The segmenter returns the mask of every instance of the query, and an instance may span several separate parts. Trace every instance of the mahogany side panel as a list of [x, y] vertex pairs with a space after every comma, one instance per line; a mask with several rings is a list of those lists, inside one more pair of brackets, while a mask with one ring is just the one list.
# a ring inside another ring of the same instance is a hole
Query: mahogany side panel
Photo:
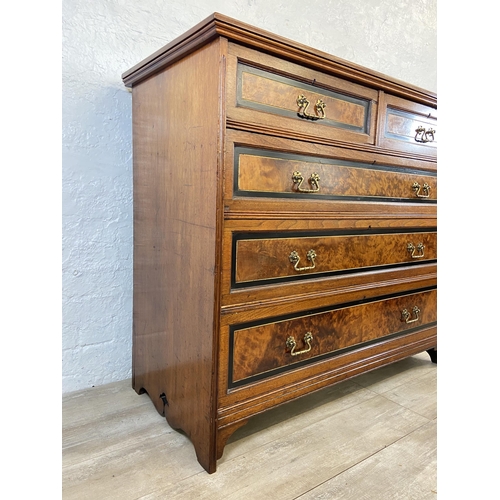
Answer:
[[221, 82], [221, 42], [216, 40], [133, 88], [134, 212], [134, 288], [133, 311], [133, 387], [138, 392], [147, 391], [158, 411], [165, 416], [172, 427], [181, 429], [192, 439], [199, 461], [207, 471], [215, 472], [216, 454], [215, 431], [216, 373], [213, 369], [216, 363], [218, 320], [218, 298], [220, 211], [218, 200], [222, 191], [219, 172], [221, 155], [221, 108], [219, 99]]

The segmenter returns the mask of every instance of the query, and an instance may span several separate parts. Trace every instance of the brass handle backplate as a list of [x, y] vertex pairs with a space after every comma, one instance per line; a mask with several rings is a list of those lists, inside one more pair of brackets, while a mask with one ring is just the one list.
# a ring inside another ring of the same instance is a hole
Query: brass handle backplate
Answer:
[[[410, 256], [415, 259], [424, 257], [424, 251], [425, 247], [423, 243], [421, 242], [416, 245], [418, 246], [416, 246], [411, 242], [407, 244], [407, 248], [408, 252], [412, 255]], [[417, 254], [414, 252], [418, 251], [419, 253]]]
[[[418, 182], [414, 182], [412, 186], [412, 188], [415, 192], [416, 196], [420, 198], [428, 198], [430, 195], [430, 191], [431, 187], [426, 183], [424, 183], [422, 187]], [[423, 194], [419, 193], [422, 188]]]
[[[418, 306], [414, 306], [412, 310], [412, 313], [409, 312], [407, 308], [403, 309], [402, 314], [401, 320], [408, 324], [413, 323], [419, 321], [420, 317], [419, 316], [420, 312], [421, 312]], [[412, 315], [416, 316], [412, 319], [410, 319]]]
[[326, 105], [323, 100], [320, 99], [316, 101], [315, 107], [316, 115], [312, 115], [308, 114], [307, 110], [311, 102], [302, 94], [297, 97], [297, 105], [299, 106], [298, 117], [305, 118], [311, 120], [317, 120], [326, 118], [326, 114], [325, 109]]
[[289, 259], [292, 264], [294, 264], [294, 269], [297, 271], [303, 271], [310, 270], [315, 268], [315, 259], [317, 255], [316, 255], [315, 251], [311, 249], [307, 252], [306, 257], [308, 261], [312, 262], [312, 266], [307, 266], [299, 268], [298, 266], [300, 259], [299, 255], [298, 255], [297, 251], [292, 251], [290, 255], [289, 254]]
[[290, 354], [290, 355], [294, 356], [306, 353], [310, 351], [312, 347], [311, 348], [311, 343], [313, 339], [311, 332], [307, 332], [304, 336], [304, 340], [303, 338], [304, 343], [308, 346], [307, 348], [300, 351], [295, 352], [295, 347], [296, 349], [297, 343], [293, 336], [288, 337], [286, 341], [286, 348], [291, 349]]
[[430, 128], [426, 130], [424, 127], [420, 126], [415, 130], [416, 134], [414, 138], [416, 142], [425, 143], [429, 142], [433, 142], [435, 139], [434, 135], [437, 131], [431, 128]]
[[304, 178], [300, 171], [295, 171], [292, 175], [293, 185], [297, 184], [296, 190], [300, 192], [307, 193], [318, 192], [320, 189], [319, 183], [321, 179], [317, 173], [312, 173], [308, 181], [312, 188], [301, 188]]

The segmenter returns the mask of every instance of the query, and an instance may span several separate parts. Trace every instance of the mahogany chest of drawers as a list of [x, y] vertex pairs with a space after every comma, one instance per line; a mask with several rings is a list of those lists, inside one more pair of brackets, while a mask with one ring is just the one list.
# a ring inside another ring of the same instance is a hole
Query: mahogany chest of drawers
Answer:
[[436, 360], [437, 331], [436, 164], [437, 128], [436, 95], [216, 13], [122, 75], [125, 85], [133, 88], [134, 231], [133, 388], [140, 393], [146, 391], [156, 407], [173, 428], [182, 429], [193, 442], [199, 462], [211, 474], [229, 436], [251, 416], [321, 388], [425, 350]]

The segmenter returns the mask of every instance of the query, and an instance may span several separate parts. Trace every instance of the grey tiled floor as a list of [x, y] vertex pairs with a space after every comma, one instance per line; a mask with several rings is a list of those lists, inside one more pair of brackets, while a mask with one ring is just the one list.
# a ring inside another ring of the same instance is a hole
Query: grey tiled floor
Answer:
[[99, 500], [160, 499], [230, 499], [317, 500], [321, 499], [380, 500], [437, 499], [436, 447], [437, 407], [436, 397], [437, 365], [431, 363], [426, 352], [317, 392], [253, 418], [230, 438], [215, 474], [208, 475], [197, 462], [193, 447], [186, 436], [170, 428], [165, 419], [158, 414], [146, 394], [139, 396], [132, 390], [130, 380], [69, 394], [63, 397], [63, 498]]

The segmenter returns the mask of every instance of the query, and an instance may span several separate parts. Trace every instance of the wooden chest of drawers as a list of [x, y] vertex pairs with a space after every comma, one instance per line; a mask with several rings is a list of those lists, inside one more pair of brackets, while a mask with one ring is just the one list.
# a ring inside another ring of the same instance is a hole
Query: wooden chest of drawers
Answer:
[[215, 14], [122, 75], [133, 96], [134, 235], [133, 387], [139, 393], [146, 390], [157, 409], [174, 428], [182, 429], [193, 442], [199, 462], [211, 474], [229, 436], [252, 416], [315, 390], [426, 350], [436, 359], [436, 202], [437, 196], [436, 171], [437, 118], [436, 95], [226, 17]]

